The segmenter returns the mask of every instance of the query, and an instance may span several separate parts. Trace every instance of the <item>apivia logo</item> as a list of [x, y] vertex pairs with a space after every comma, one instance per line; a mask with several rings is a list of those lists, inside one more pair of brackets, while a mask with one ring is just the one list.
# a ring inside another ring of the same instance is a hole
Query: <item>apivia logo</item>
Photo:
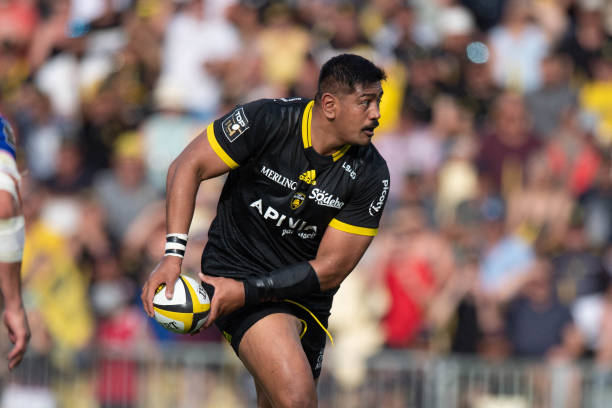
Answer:
[[249, 122], [246, 116], [242, 107], [238, 107], [240, 108], [235, 109], [230, 116], [223, 120], [222, 125], [223, 132], [227, 139], [231, 142], [233, 142], [249, 128]]
[[386, 198], [388, 194], [389, 186], [389, 179], [384, 179], [386, 180], [382, 180], [383, 188], [382, 192], [380, 196], [377, 201], [373, 200], [370, 205], [369, 208], [369, 213], [372, 217], [373, 216], [379, 212], [382, 208], [384, 204]]
[[250, 204], [250, 207], [255, 208], [260, 216], [268, 222], [272, 222], [277, 227], [282, 228], [282, 236], [287, 235], [291, 235], [294, 231], [301, 239], [311, 239], [316, 237], [317, 233], [317, 226], [313, 225], [308, 225], [306, 221], [298, 218], [295, 219], [280, 212], [269, 205], [264, 211], [263, 206], [263, 199], [258, 199]]
[[308, 198], [315, 201], [318, 205], [340, 209], [345, 205], [338, 197], [334, 197], [332, 194], [328, 193], [324, 190], [317, 188], [313, 188]]

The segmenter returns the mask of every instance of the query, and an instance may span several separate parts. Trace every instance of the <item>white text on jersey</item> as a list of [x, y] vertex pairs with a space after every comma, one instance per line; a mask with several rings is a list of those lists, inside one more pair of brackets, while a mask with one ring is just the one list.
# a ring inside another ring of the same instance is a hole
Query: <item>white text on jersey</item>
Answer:
[[284, 187], [291, 188], [289, 189], [296, 190], [297, 188], [297, 182], [289, 179], [286, 177], [269, 168], [264, 165], [263, 164], [260, 172], [271, 180]]
[[381, 210], [387, 196], [389, 188], [389, 180], [385, 179], [386, 180], [382, 180], [383, 188], [381, 195], [376, 203], [372, 201], [369, 207], [369, 213], [372, 217], [373, 216]]
[[274, 221], [275, 226], [284, 228], [281, 235], [287, 235], [287, 226], [291, 230], [299, 231], [297, 235], [304, 239], [315, 238], [317, 231], [317, 226], [313, 225], [309, 225], [304, 221], [300, 219], [294, 219], [294, 218], [281, 213], [277, 210], [270, 206], [267, 207], [264, 212], [262, 199], [258, 199], [250, 204], [250, 207], [257, 209], [258, 213], [266, 220]]
[[340, 209], [345, 205], [340, 199], [325, 191], [318, 188], [313, 188], [308, 198], [315, 200], [318, 205], [330, 207]]

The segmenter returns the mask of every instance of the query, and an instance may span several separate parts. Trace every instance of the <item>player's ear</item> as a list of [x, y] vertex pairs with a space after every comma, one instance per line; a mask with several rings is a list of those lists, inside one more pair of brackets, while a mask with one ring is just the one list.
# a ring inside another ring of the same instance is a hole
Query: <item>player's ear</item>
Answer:
[[330, 120], [334, 120], [337, 114], [338, 104], [338, 98], [330, 93], [324, 93], [321, 97], [321, 107], [324, 114], [326, 118]]

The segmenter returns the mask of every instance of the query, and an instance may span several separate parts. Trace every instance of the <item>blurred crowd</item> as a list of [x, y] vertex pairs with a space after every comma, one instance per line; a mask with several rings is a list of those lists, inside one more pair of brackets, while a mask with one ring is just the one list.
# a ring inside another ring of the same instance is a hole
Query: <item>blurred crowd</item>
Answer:
[[[261, 98], [315, 96], [319, 66], [336, 53], [351, 52], [367, 56], [386, 70], [381, 124], [373, 140], [391, 169], [390, 198], [379, 235], [357, 270], [345, 282], [335, 301], [331, 327], [338, 344], [332, 352], [341, 379], [349, 385], [362, 380], [359, 362], [386, 347], [418, 349], [440, 354], [467, 353], [492, 358], [520, 357], [564, 361], [591, 358], [604, 365], [612, 363], [612, 77], [612, 2], [597, 0], [0, 0], [0, 112], [12, 122], [19, 140], [27, 234], [23, 267], [24, 295], [33, 334], [30, 353], [61, 367], [87, 364], [82, 353], [93, 348], [132, 354], [168, 341], [222, 341], [214, 329], [193, 337], [173, 336], [148, 320], [138, 304], [139, 288], [163, 253], [165, 173], [171, 161], [207, 124], [237, 104]], [[187, 273], [197, 271], [223, 178], [205, 182], [200, 189], [184, 267]], [[102, 365], [100, 378], [113, 381], [113, 360]]]

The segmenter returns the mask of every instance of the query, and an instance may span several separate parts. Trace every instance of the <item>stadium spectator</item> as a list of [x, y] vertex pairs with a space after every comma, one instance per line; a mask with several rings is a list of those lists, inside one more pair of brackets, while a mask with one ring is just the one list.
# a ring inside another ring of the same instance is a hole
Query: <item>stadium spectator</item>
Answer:
[[135, 132], [128, 132], [120, 135], [115, 144], [112, 169], [108, 171], [98, 174], [93, 186], [97, 197], [105, 211], [108, 229], [114, 240], [121, 241], [126, 230], [130, 224], [147, 205], [159, 196], [152, 186], [147, 183], [144, 170], [142, 138], [140, 134]]
[[506, 314], [506, 328], [513, 355], [525, 357], [558, 358], [574, 359], [581, 355], [582, 349], [582, 342], [574, 324], [569, 308], [560, 304], [554, 293], [551, 278], [551, 265], [544, 259], [537, 259], [530, 267], [530, 276], [520, 294], [508, 307]]
[[560, 44], [558, 48], [559, 52], [569, 55], [572, 60], [575, 67], [575, 80], [580, 84], [594, 77], [594, 61], [602, 56], [602, 52], [611, 44], [612, 40], [609, 34], [605, 32], [601, 13], [597, 8], [582, 7], [581, 3], [585, 4], [588, 2], [577, 2], [578, 9], [575, 21], [575, 28], [569, 32], [565, 39]]
[[553, 251], [560, 246], [567, 232], [573, 207], [573, 201], [569, 192], [561, 186], [556, 184], [544, 151], [539, 151], [532, 154], [528, 159], [525, 166], [525, 180], [524, 185], [520, 186], [509, 192], [507, 199], [507, 215], [506, 219], [508, 231], [521, 235], [529, 240], [536, 241], [540, 251]]
[[543, 30], [529, 20], [532, 4], [529, 0], [507, 0], [504, 5], [503, 22], [489, 31], [489, 39], [493, 69], [493, 76], [497, 84], [502, 87], [521, 92], [526, 92], [538, 89], [542, 83], [539, 68], [541, 60], [545, 57], [549, 47], [548, 41]]
[[524, 104], [523, 97], [519, 94], [507, 92], [497, 97], [490, 112], [491, 128], [482, 134], [481, 147], [477, 158], [477, 162], [480, 171], [485, 173], [491, 178], [494, 188], [504, 196], [524, 183], [525, 163], [529, 155], [540, 148], [540, 143], [531, 132], [529, 117]]
[[226, 62], [238, 52], [240, 45], [240, 39], [234, 27], [224, 20], [207, 15], [206, 9], [203, 1], [197, 0], [188, 0], [181, 5], [168, 23], [163, 42], [161, 72], [156, 86], [172, 86], [177, 88], [182, 96], [182, 104], [185, 109], [205, 120], [209, 120], [216, 112], [222, 96], [222, 90], [219, 79], [225, 67]]
[[381, 260], [381, 268], [390, 298], [389, 309], [382, 320], [385, 331], [385, 342], [387, 346], [397, 348], [428, 348], [430, 339], [428, 331], [436, 328], [430, 320], [428, 313], [432, 304], [435, 304], [441, 290], [454, 272], [454, 260], [450, 245], [440, 233], [427, 227], [427, 221], [423, 209], [415, 204], [395, 209], [391, 222], [394, 240], [386, 252], [386, 257]]
[[608, 246], [612, 243], [612, 159], [608, 157], [603, 162], [599, 169], [594, 184], [580, 198], [581, 207], [584, 209], [584, 224], [588, 245], [597, 248], [604, 248]]
[[552, 134], [558, 127], [563, 115], [577, 106], [577, 91], [570, 82], [572, 74], [573, 67], [567, 57], [562, 54], [550, 54], [542, 60], [541, 65], [542, 84], [541, 88], [526, 95], [526, 106], [530, 113], [533, 121], [533, 129], [536, 135], [543, 140], [547, 140], [554, 139], [556, 135]]

